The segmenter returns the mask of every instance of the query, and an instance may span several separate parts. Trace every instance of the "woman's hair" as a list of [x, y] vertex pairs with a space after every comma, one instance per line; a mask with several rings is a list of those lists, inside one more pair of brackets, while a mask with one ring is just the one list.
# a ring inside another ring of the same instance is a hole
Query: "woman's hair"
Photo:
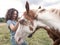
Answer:
[[18, 19], [18, 11], [16, 9], [12, 8], [8, 10], [6, 14], [6, 22], [8, 20], [12, 20], [12, 18], [15, 10], [17, 13], [17, 15], [15, 20], [17, 21]]

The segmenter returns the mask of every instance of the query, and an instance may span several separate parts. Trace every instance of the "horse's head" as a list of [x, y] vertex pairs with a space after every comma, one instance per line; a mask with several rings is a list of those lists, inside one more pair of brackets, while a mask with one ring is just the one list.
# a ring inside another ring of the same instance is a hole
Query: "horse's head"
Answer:
[[[35, 22], [38, 27], [38, 25], [41, 26], [47, 26], [45, 24], [38, 20], [38, 15], [40, 15], [36, 13], [42, 13], [46, 10], [42, 8], [41, 7], [40, 5], [39, 7], [36, 11], [36, 9], [34, 10], [30, 10], [29, 3], [27, 1], [25, 7], [26, 9], [26, 10], [23, 14], [23, 15], [25, 19], [23, 20], [27, 19], [29, 21], [33, 21], [31, 22], [37, 21]], [[39, 22], [39, 23], [38, 24], [38, 22]]]
[[[37, 10], [30, 10], [29, 5], [29, 3], [27, 1], [25, 6], [26, 8], [25, 16], [27, 20], [29, 18], [29, 19], [34, 20], [40, 21], [48, 26], [52, 28], [53, 27], [57, 28], [56, 27], [58, 28], [59, 27], [58, 22], [60, 22], [57, 14], [54, 13], [56, 12], [57, 13], [56, 9], [54, 12], [54, 10], [52, 11], [51, 9], [51, 11], [47, 9], [39, 7]], [[28, 17], [28, 18], [27, 18], [27, 17]]]

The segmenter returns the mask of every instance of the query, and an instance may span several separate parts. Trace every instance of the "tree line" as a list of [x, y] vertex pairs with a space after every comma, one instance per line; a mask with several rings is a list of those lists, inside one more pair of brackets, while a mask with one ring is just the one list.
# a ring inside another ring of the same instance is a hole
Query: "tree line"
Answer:
[[5, 22], [5, 18], [3, 16], [1, 19], [0, 17], [0, 22]]

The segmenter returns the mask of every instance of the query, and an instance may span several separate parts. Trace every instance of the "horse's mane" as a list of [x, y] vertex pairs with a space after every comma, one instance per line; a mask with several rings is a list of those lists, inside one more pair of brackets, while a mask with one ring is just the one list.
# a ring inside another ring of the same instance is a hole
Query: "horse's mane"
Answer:
[[57, 15], [60, 15], [60, 9], [53, 8], [49, 9], [39, 8], [41, 9], [37, 8], [39, 9], [39, 13], [43, 13], [45, 11], [46, 13], [46, 10], [50, 12], [51, 13], [53, 13]]
[[55, 15], [58, 15], [56, 16], [60, 17], [60, 9], [50, 8], [52, 9], [46, 9], [42, 8], [44, 9], [39, 9], [38, 12], [41, 13], [47, 12], [52, 13]]
[[53, 13], [60, 16], [60, 9], [51, 9], [49, 10], [52, 14]]

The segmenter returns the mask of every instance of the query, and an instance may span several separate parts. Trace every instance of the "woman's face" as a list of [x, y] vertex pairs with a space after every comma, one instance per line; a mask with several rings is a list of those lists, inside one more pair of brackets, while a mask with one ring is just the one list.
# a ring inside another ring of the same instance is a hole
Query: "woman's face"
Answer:
[[15, 20], [17, 16], [17, 11], [14, 11], [13, 16], [14, 21]]

